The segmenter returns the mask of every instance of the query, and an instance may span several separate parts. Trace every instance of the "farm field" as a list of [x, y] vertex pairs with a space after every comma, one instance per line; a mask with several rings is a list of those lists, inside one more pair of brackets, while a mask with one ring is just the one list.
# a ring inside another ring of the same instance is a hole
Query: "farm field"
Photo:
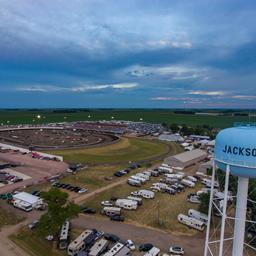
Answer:
[[[139, 121], [142, 117], [144, 122], [161, 123], [165, 123], [169, 124], [173, 123], [182, 124], [186, 124], [190, 126], [202, 125], [206, 124], [218, 128], [232, 127], [234, 122], [248, 122], [248, 116], [232, 116], [233, 112], [231, 111], [219, 116], [209, 115], [202, 115], [186, 114], [174, 113], [173, 110], [96, 110], [64, 111], [58, 110], [54, 111], [50, 110], [44, 110], [32, 111], [26, 110], [8, 111], [2, 110], [0, 113], [0, 124], [33, 124], [56, 122], [88, 121], [111, 120], [111, 116], [116, 120], [120, 120]], [[256, 121], [256, 118], [255, 116], [251, 118], [252, 123]], [[41, 119], [36, 119], [37, 115], [41, 115]]]
[[[198, 205], [187, 202], [187, 195], [200, 189], [201, 185], [199, 183], [195, 188], [191, 189], [187, 188], [185, 192], [179, 193], [175, 195], [169, 195], [161, 192], [155, 193], [155, 199], [143, 199], [143, 205], [138, 207], [137, 211], [122, 210], [125, 218], [128, 223], [132, 223], [136, 225], [149, 227], [161, 229], [166, 231], [175, 233], [180, 234], [193, 235], [198, 232], [181, 224], [177, 220], [177, 214], [182, 213], [187, 214], [187, 211], [191, 208], [196, 209]], [[122, 184], [94, 196], [84, 202], [84, 205], [91, 207], [97, 210], [98, 213], [102, 210], [101, 201], [110, 200], [111, 197], [126, 198], [133, 191], [144, 188], [149, 188], [152, 183], [156, 182], [161, 178], [152, 178], [150, 182], [148, 182], [140, 188], [130, 186], [127, 184]]]
[[164, 157], [169, 154], [175, 154], [181, 151], [181, 147], [174, 143], [165, 143], [155, 140], [142, 139], [134, 138], [121, 138], [118, 142], [108, 145], [100, 147], [78, 149], [56, 150], [50, 151], [46, 151], [47, 153], [51, 153], [56, 155], [60, 155], [64, 157], [64, 161], [71, 163], [72, 162], [76, 162], [88, 164], [92, 165], [101, 164], [129, 164], [129, 162], [144, 161], [153, 161]]
[[8, 225], [14, 225], [18, 223], [23, 220], [23, 217], [20, 217], [16, 215], [12, 212], [2, 208], [1, 206], [0, 209], [0, 230], [3, 226]]

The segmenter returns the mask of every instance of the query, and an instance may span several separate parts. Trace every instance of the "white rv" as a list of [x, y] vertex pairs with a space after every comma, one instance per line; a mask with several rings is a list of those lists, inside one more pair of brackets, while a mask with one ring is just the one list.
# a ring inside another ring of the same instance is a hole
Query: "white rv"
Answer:
[[127, 199], [135, 201], [139, 204], [137, 205], [142, 205], [142, 201], [143, 203], [142, 198], [133, 196], [128, 196]]
[[117, 201], [116, 199], [115, 205], [121, 208], [123, 208], [129, 210], [136, 210], [138, 206], [138, 205], [137, 201], [126, 199], [118, 199]]
[[150, 176], [146, 175], [142, 173], [139, 173], [135, 174], [135, 176], [140, 177], [148, 181], [149, 179], [150, 181]]
[[148, 190], [139, 190], [138, 193], [138, 195], [144, 197], [142, 198], [153, 199], [155, 195], [156, 194], [152, 191]]
[[176, 179], [180, 180], [183, 179], [184, 175], [180, 174], [165, 174], [165, 177], [171, 179]]
[[192, 176], [187, 176], [187, 179], [195, 183], [198, 181], [197, 178], [196, 178]]
[[135, 175], [134, 175], [129, 177], [132, 179], [137, 180], [141, 182], [141, 183], [145, 183], [146, 181], [147, 180], [141, 177], [139, 177]]
[[94, 244], [91, 248], [88, 254], [88, 256], [99, 256], [107, 249], [109, 242], [105, 239], [103, 238], [101, 239]]
[[117, 207], [105, 207], [103, 208], [101, 213], [106, 215], [108, 216], [121, 215], [121, 208]]
[[192, 203], [200, 204], [201, 202], [200, 197], [196, 194], [192, 193], [188, 195], [187, 200], [188, 201]]
[[163, 163], [160, 165], [163, 167], [167, 167], [167, 168], [171, 167], [167, 164]]
[[182, 179], [181, 182], [181, 184], [191, 188], [195, 187], [195, 183], [187, 179]]
[[196, 219], [201, 221], [205, 223], [206, 226], [208, 221], [208, 216], [206, 214], [202, 213], [199, 211], [193, 209], [189, 209], [188, 214], [188, 216]]
[[93, 232], [92, 230], [86, 230], [80, 234], [76, 239], [69, 244], [68, 249], [68, 255], [71, 256], [75, 256], [79, 254], [79, 252], [83, 251], [84, 250], [86, 246], [85, 243], [86, 238], [90, 236]]
[[178, 217], [178, 221], [183, 224], [188, 226], [189, 227], [202, 231], [204, 230], [205, 226], [204, 222], [201, 221], [183, 214], [179, 214]]
[[60, 233], [59, 242], [59, 249], [61, 249], [62, 250], [67, 248], [68, 244], [70, 229], [70, 223], [69, 221], [65, 221], [65, 222], [62, 226]]
[[32, 204], [19, 200], [15, 200], [14, 202], [13, 200], [13, 206], [20, 209], [25, 211], [28, 212], [33, 210]]
[[149, 176], [150, 178], [152, 171], [144, 171], [143, 174]]
[[139, 186], [137, 187], [141, 186], [141, 181], [130, 178], [127, 180], [127, 183], [132, 186]]
[[160, 166], [158, 169], [160, 172], [165, 173], [172, 173], [173, 171], [173, 169], [169, 167]]
[[151, 248], [146, 254], [142, 255], [144, 256], [156, 256], [160, 255], [160, 249], [156, 247]]
[[123, 244], [119, 242], [117, 242], [111, 249], [104, 254], [102, 255], [105, 256], [126, 256], [130, 255], [130, 249]]
[[[201, 183], [202, 181], [202, 185], [203, 184], [207, 187], [211, 187], [212, 181], [209, 179], [206, 178], [202, 179]], [[214, 187], [217, 188], [219, 187], [219, 182], [217, 181], [214, 182]]]

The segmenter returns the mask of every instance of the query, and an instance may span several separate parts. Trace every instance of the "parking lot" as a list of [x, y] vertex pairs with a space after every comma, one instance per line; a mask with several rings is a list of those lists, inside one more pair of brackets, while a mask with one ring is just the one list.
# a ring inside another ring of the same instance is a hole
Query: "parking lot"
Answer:
[[[18, 183], [7, 184], [0, 187], [0, 193], [4, 193], [9, 192], [32, 185], [43, 183], [50, 177], [63, 174], [68, 167], [67, 163], [48, 160], [44, 160], [32, 158], [29, 154], [25, 155], [15, 152], [11, 152], [0, 153], [0, 161], [8, 163], [14, 163], [19, 166], [11, 169], [12, 170], [8, 169], [12, 174], [17, 176], [23, 178], [23, 181], [17, 182]], [[6, 172], [6, 169], [1, 170]]]

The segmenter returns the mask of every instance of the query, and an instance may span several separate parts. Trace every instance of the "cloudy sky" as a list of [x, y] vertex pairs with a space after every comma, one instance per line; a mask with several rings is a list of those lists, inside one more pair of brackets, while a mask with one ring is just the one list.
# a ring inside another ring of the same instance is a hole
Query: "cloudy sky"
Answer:
[[143, 0], [11, 0], [0, 0], [0, 107], [97, 107], [141, 107], [164, 108], [182, 107], [197, 108], [256, 108], [256, 28], [255, 24], [256, 10], [256, 0], [250, 0]]

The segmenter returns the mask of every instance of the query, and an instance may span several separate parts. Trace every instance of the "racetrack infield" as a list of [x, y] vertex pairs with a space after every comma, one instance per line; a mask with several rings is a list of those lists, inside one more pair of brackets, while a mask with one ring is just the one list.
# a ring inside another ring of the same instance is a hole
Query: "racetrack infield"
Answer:
[[46, 151], [48, 153], [59, 155], [63, 156], [65, 161], [69, 163], [83, 163], [92, 165], [101, 164], [118, 164], [134, 162], [148, 162], [153, 161], [160, 160], [169, 155], [173, 155], [178, 153], [182, 151], [181, 147], [175, 143], [166, 143], [155, 140], [123, 137], [117, 142], [106, 146], [91, 148], [73, 149]]

